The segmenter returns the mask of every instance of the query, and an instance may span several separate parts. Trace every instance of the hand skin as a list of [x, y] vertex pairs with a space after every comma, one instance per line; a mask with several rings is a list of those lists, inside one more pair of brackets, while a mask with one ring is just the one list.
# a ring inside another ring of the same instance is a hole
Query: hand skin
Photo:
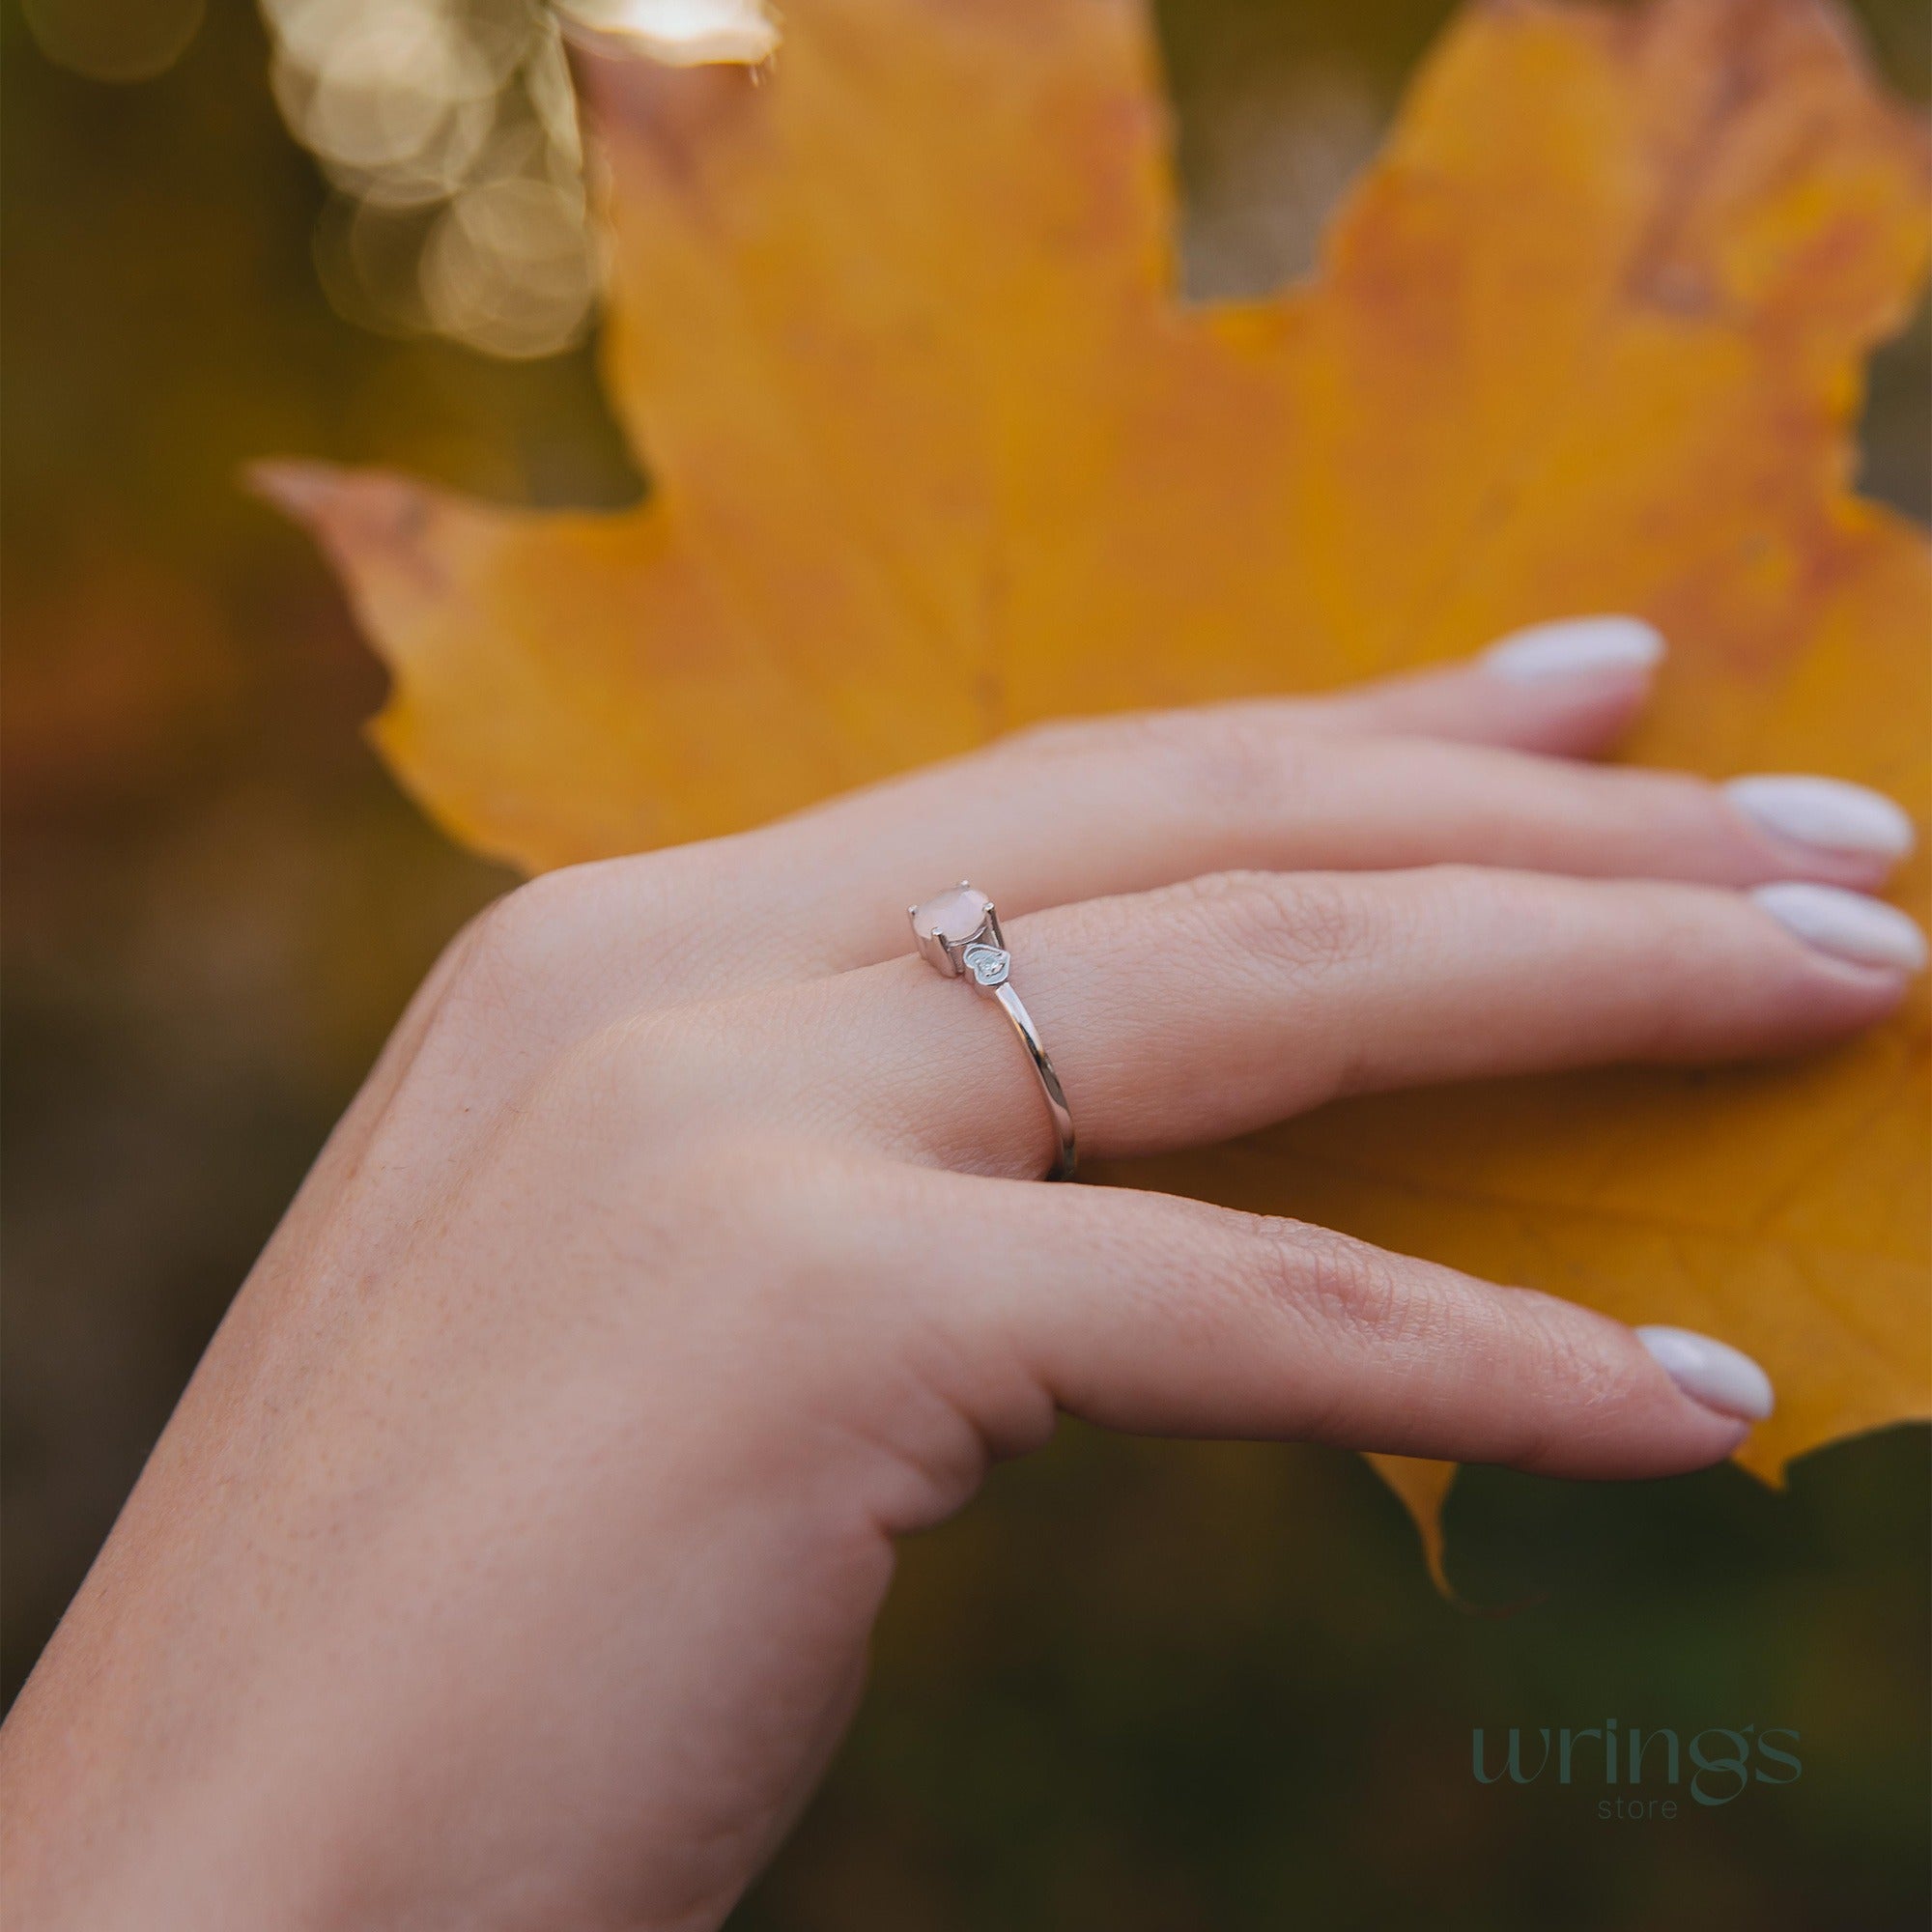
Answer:
[[1481, 664], [1337, 697], [1053, 727], [734, 839], [556, 873], [512, 894], [458, 939], [421, 990], [220, 1328], [99, 1558], [0, 1737], [0, 1797], [14, 1932], [263, 1932], [263, 1928], [714, 1928], [806, 1801], [851, 1716], [898, 1537], [964, 1506], [992, 1460], [1044, 1443], [1061, 1408], [1125, 1431], [1319, 1440], [1603, 1479], [1689, 1470], [1728, 1455], [1748, 1423], [1683, 1394], [1632, 1331], [1598, 1315], [1300, 1226], [1124, 1189], [1040, 1185], [1054, 1147], [1031, 1071], [993, 1005], [911, 957], [902, 907], [968, 874], [999, 900], [1022, 991], [1059, 1065], [1089, 1157], [1216, 1140], [1359, 1089], [1607, 1061], [1712, 1061], [1813, 1047], [1876, 1022], [1899, 1000], [1904, 968], [1849, 963], [1797, 938], [1740, 890], [1774, 879], [1876, 888], [1885, 858], [1793, 844], [1696, 780], [1573, 762], [1611, 739], [1645, 697], [1648, 668], [1604, 664], [1519, 684]]

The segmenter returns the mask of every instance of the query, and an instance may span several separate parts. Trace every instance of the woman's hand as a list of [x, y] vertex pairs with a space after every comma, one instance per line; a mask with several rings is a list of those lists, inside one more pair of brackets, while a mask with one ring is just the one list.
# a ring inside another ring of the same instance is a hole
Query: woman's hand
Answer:
[[912, 956], [903, 907], [967, 875], [998, 899], [1022, 993], [1063, 1077], [1085, 1155], [1123, 1156], [1225, 1138], [1350, 1092], [1609, 1061], [1703, 1062], [1816, 1046], [1888, 1014], [1922, 952], [1910, 923], [1866, 898], [1910, 837], [1886, 801], [1818, 781], [1703, 781], [1567, 762], [1613, 737], [1645, 695], [1656, 642], [1640, 625], [1609, 618], [1533, 633], [1472, 667], [1308, 703], [1267, 702], [1041, 729], [742, 838], [554, 874], [510, 895], [459, 938], [420, 993], [231, 1312], [6, 1733], [13, 1923], [33, 1928], [693, 1928], [718, 1925], [810, 1792], [854, 1708], [896, 1535], [940, 1521], [969, 1499], [992, 1459], [1041, 1444], [1061, 1408], [1128, 1431], [1302, 1438], [1600, 1478], [1685, 1471], [1727, 1455], [1770, 1401], [1761, 1374], [1722, 1344], [1656, 1333], [1310, 1228], [1143, 1192], [1039, 1185], [1056, 1147], [1035, 1077], [1001, 1012]]

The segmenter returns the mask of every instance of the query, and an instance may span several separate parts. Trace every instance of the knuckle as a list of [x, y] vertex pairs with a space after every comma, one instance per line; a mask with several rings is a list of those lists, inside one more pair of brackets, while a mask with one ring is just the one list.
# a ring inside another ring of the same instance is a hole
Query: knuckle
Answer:
[[1215, 820], [1246, 820], [1278, 815], [1286, 798], [1295, 791], [1302, 766], [1309, 754], [1277, 726], [1244, 707], [1148, 712], [1114, 722], [1112, 750], [1154, 774], [1167, 793]]
[[1207, 936], [1217, 948], [1260, 963], [1265, 970], [1296, 977], [1318, 975], [1350, 964], [1379, 943], [1388, 922], [1381, 895], [1360, 881], [1337, 874], [1276, 874], [1255, 871], [1231, 871], [1208, 875], [1170, 890], [1179, 915], [1207, 928]]
[[1497, 1443], [1492, 1459], [1530, 1472], [1572, 1466], [1579, 1445], [1596, 1435], [1613, 1434], [1632, 1390], [1631, 1377], [1612, 1351], [1602, 1348], [1593, 1323], [1575, 1306], [1530, 1289], [1502, 1290], [1494, 1296], [1497, 1360], [1512, 1362], [1518, 1398], [1507, 1408], [1519, 1418], [1508, 1438]]
[[1381, 1348], [1412, 1333], [1420, 1311], [1404, 1264], [1398, 1258], [1369, 1244], [1303, 1223], [1259, 1216], [1255, 1218], [1262, 1290], [1269, 1300], [1328, 1336], [1339, 1334]]
[[554, 1008], [589, 984], [633, 933], [650, 931], [660, 954], [675, 954], [689, 931], [693, 883], [678, 854], [667, 852], [587, 863], [541, 874], [515, 888], [480, 914], [461, 977], [466, 993], [481, 1005], [506, 1009], [520, 1016]]
[[1222, 707], [1135, 712], [1107, 718], [1051, 722], [1026, 727], [999, 741], [998, 752], [1046, 758], [1098, 756], [1125, 762], [1155, 782], [1163, 794], [1215, 821], [1278, 818], [1311, 782], [1309, 767], [1324, 754], [1319, 741], [1301, 743], [1264, 713], [1240, 704]]
[[1621, 1404], [1631, 1391], [1628, 1366], [1603, 1346], [1597, 1322], [1573, 1304], [1533, 1290], [1517, 1289], [1499, 1297], [1526, 1376], [1545, 1388], [1561, 1393], [1566, 1413], [1575, 1427], [1584, 1427]]
[[1310, 790], [1323, 750], [1318, 741], [1299, 742], [1265, 718], [1242, 708], [1190, 720], [1184, 742], [1176, 746], [1187, 788], [1216, 813], [1273, 820], [1287, 815], [1295, 801]]
[[572, 935], [580, 932], [587, 913], [589, 895], [583, 876], [589, 867], [572, 867], [535, 877], [499, 898], [480, 916], [469, 962], [473, 973], [482, 976], [502, 992], [520, 989], [551, 978]]

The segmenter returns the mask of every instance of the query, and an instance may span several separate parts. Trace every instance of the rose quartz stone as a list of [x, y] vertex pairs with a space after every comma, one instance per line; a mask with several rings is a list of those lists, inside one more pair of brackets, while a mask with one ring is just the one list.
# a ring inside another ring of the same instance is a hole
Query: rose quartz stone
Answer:
[[919, 905], [913, 915], [914, 931], [923, 939], [942, 938], [956, 944], [964, 941], [980, 929], [992, 903], [982, 893], [966, 885], [952, 889]]

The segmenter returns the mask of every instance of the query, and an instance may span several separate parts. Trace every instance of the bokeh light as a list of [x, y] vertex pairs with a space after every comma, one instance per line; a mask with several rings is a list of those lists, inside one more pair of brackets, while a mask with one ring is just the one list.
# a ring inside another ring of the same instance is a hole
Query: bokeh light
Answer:
[[420, 286], [431, 322], [442, 331], [502, 356], [540, 355], [577, 331], [596, 294], [585, 239], [582, 190], [542, 179], [513, 175], [472, 185], [451, 201], [431, 231], [421, 258]]
[[25, 21], [42, 50], [53, 63], [97, 81], [130, 82], [152, 79], [169, 69], [193, 40], [204, 18], [204, 0], [20, 0]]
[[777, 44], [777, 28], [760, 0], [570, 0], [554, 8], [535, 0], [260, 0], [273, 42], [271, 86], [285, 123], [316, 158], [335, 191], [315, 231], [316, 267], [332, 305], [351, 321], [388, 334], [440, 334], [497, 357], [532, 358], [567, 352], [590, 327], [599, 290], [596, 234], [586, 215], [581, 137], [563, 40], [566, 30], [603, 53], [625, 52], [676, 64], [764, 60]]
[[592, 320], [598, 288], [594, 237], [585, 216], [581, 144], [557, 18], [535, 0], [261, 0], [274, 43], [271, 77], [275, 99], [291, 130], [313, 153], [335, 191], [315, 233], [317, 269], [333, 306], [357, 324], [399, 335], [435, 331], [499, 357], [535, 357], [562, 353], [581, 339]]

